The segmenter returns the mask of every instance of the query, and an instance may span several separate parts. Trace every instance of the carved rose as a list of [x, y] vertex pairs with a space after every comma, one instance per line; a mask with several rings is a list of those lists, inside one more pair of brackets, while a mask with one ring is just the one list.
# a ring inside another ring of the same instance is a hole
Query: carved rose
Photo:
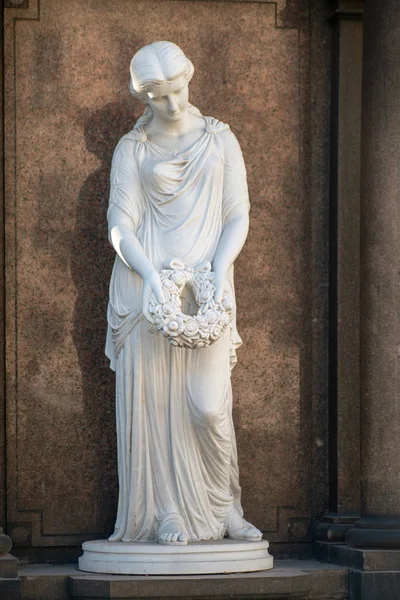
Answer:
[[208, 329], [208, 321], [204, 315], [197, 315], [196, 319], [199, 329]]
[[183, 331], [186, 336], [190, 337], [194, 337], [198, 332], [198, 326], [196, 322], [192, 319], [188, 321], [187, 322]]
[[169, 279], [164, 279], [162, 283], [163, 287], [169, 292], [173, 293], [177, 293], [179, 291], [174, 283], [174, 282]]
[[215, 323], [219, 320], [218, 319], [219, 316], [217, 311], [213, 309], [208, 309], [205, 315], [209, 323]]
[[224, 313], [223, 313], [222, 317], [221, 317], [224, 324], [229, 324], [231, 320], [231, 316], [230, 313], [226, 312]]
[[182, 271], [175, 271], [172, 276], [172, 279], [174, 283], [180, 286], [184, 285], [186, 283], [187, 279], [185, 273]]
[[181, 318], [177, 317], [178, 318], [173, 318], [169, 320], [165, 320], [163, 328], [163, 330], [168, 337], [176, 337], [182, 333], [183, 329], [183, 322]]
[[163, 313], [163, 305], [159, 304], [154, 304], [156, 305], [150, 305], [150, 312], [158, 316], [162, 317]]
[[210, 302], [213, 298], [213, 290], [209, 287], [201, 290], [200, 295], [200, 300], [203, 302]]
[[169, 301], [169, 302], [164, 303], [162, 306], [162, 310], [164, 314], [168, 316], [172, 315], [175, 311], [175, 307], [173, 303]]
[[175, 337], [178, 336], [179, 325], [178, 325], [177, 321], [173, 320], [172, 320], [165, 324], [164, 323], [163, 329], [166, 334], [171, 337]]
[[210, 331], [210, 335], [211, 339], [216, 340], [222, 335], [223, 331], [222, 327], [218, 324], [215, 324], [211, 326]]

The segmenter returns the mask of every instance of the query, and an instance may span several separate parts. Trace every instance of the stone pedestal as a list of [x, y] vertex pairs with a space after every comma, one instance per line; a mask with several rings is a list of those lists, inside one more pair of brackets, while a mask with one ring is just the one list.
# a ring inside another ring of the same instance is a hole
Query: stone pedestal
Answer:
[[397, 0], [387, 0], [384, 4], [367, 0], [365, 4], [364, 33], [361, 162], [361, 351], [361, 445], [362, 517], [346, 535], [350, 545], [366, 548], [400, 548], [400, 462], [398, 458], [398, 448], [400, 440], [400, 425], [398, 399], [400, 393], [399, 342], [400, 319], [399, 250], [400, 213], [399, 206], [400, 184], [400, 127], [399, 123], [400, 85], [398, 57], [400, 52], [400, 14]]
[[0, 527], [0, 598], [7, 600], [20, 600], [20, 587], [21, 583], [18, 577], [18, 560], [8, 553], [12, 547], [12, 541], [10, 537], [3, 533], [3, 529]]
[[326, 565], [310, 560], [276, 560], [273, 570], [253, 573], [187, 576], [143, 576], [107, 575], [79, 572], [74, 565], [26, 565], [19, 570], [25, 597], [31, 600], [64, 600], [68, 598], [76, 600], [104, 600], [109, 599], [122, 600], [154, 599], [207, 600], [262, 600], [305, 600], [348, 600], [348, 569], [332, 565]]
[[224, 539], [219, 541], [196, 542], [185, 545], [165, 545], [149, 542], [130, 543], [126, 542], [111, 542], [107, 540], [96, 540], [83, 543], [84, 554], [79, 560], [79, 569], [86, 572], [133, 575], [190, 575], [226, 573], [238, 573], [267, 570], [273, 568], [273, 560], [268, 551], [269, 544], [267, 541], [243, 542]]

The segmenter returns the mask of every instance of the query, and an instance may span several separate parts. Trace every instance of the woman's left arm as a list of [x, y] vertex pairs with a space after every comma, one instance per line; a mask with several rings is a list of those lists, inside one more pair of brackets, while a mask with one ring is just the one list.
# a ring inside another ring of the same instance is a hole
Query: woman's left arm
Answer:
[[248, 209], [245, 205], [241, 204], [235, 207], [230, 211], [229, 216], [224, 226], [214, 258], [213, 264], [213, 268], [216, 278], [216, 289], [215, 300], [220, 303], [225, 293], [230, 293], [228, 278], [228, 273], [231, 266], [240, 252], [246, 240], [249, 226], [249, 218]]
[[224, 174], [222, 210], [223, 228], [213, 262], [213, 270], [216, 275], [216, 291], [215, 298], [217, 302], [221, 301], [225, 293], [230, 293], [229, 276], [229, 270], [240, 252], [247, 237], [249, 225], [249, 204], [246, 171], [240, 146], [234, 134], [228, 129], [218, 134], [222, 136], [224, 151]]

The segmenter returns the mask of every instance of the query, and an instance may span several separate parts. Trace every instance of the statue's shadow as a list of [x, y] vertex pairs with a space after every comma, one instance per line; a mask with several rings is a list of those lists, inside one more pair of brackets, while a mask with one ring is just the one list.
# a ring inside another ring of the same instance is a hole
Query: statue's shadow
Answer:
[[114, 524], [117, 496], [117, 468], [115, 422], [114, 377], [104, 353], [107, 325], [106, 320], [109, 282], [115, 254], [108, 241], [106, 215], [108, 203], [110, 169], [114, 149], [120, 138], [131, 129], [135, 120], [129, 100], [127, 103], [113, 103], [84, 116], [84, 130], [87, 149], [101, 160], [101, 164], [85, 181], [80, 192], [77, 206], [73, 246], [71, 250], [71, 271], [77, 294], [73, 319], [73, 339], [77, 352], [83, 387], [86, 429], [82, 432], [88, 454], [83, 460], [84, 469], [88, 472], [82, 474], [88, 493], [88, 501], [92, 503], [94, 519], [90, 533], [111, 533]]

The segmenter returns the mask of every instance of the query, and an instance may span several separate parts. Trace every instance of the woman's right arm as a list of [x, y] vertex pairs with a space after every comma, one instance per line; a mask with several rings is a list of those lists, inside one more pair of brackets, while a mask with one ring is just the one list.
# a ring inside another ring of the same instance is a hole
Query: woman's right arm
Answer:
[[148, 277], [154, 269], [152, 264], [145, 254], [142, 247], [133, 230], [131, 218], [116, 205], [111, 205], [108, 212], [108, 225], [109, 239], [118, 255], [128, 267], [135, 271], [144, 279]]
[[123, 262], [142, 277], [143, 281], [142, 308], [143, 313], [147, 320], [153, 322], [152, 318], [148, 310], [151, 293], [154, 292], [160, 303], [166, 302], [159, 275], [149, 259], [145, 254], [141, 245], [137, 237], [132, 229], [132, 223], [130, 217], [126, 214], [116, 205], [111, 205], [108, 213], [108, 218], [109, 238], [115, 250]]
[[142, 307], [143, 313], [147, 320], [153, 322], [148, 309], [151, 292], [154, 292], [159, 302], [164, 303], [165, 299], [160, 279], [151, 261], [146, 255], [135, 233], [143, 216], [144, 206], [139, 173], [133, 152], [135, 143], [131, 134], [127, 134], [118, 144], [113, 157], [110, 181], [111, 185], [109, 209], [107, 215], [108, 221], [109, 239], [120, 258], [128, 267], [138, 273], [143, 278], [143, 286]]

